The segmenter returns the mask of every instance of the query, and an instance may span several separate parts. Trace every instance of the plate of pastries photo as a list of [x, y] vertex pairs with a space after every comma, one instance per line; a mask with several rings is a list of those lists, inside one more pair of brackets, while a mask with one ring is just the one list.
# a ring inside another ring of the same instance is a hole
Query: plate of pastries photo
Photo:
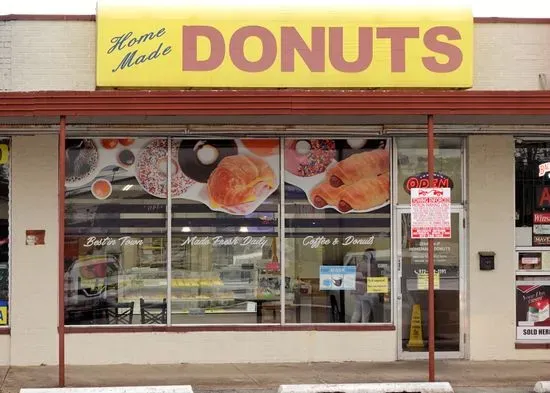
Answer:
[[385, 140], [352, 138], [345, 140], [285, 140], [285, 181], [304, 190], [310, 203], [316, 208], [321, 209], [332, 208], [341, 213], [356, 212], [366, 212], [378, 209], [389, 203], [390, 195], [390, 156]]
[[171, 177], [171, 193], [173, 197], [183, 195], [195, 182], [183, 173], [178, 163], [178, 141], [171, 141], [171, 156], [168, 160], [168, 143], [166, 139], [162, 138], [150, 140], [139, 152], [136, 162], [135, 175], [138, 182], [145, 191], [151, 195], [160, 198], [166, 198], [168, 186], [168, 174], [170, 171]]
[[74, 188], [82, 186], [90, 182], [100, 170], [99, 161], [99, 154], [97, 146], [92, 139], [67, 139], [65, 149], [65, 183], [67, 188]]
[[234, 140], [208, 140], [184, 139], [180, 141], [177, 155], [179, 166], [185, 175], [195, 181], [201, 183], [207, 183], [209, 177], [214, 170], [225, 157], [237, 155], [238, 151], [237, 145]]
[[178, 165], [185, 176], [196, 182], [183, 194], [177, 197], [203, 202], [211, 209], [237, 215], [243, 215], [250, 214], [260, 205], [278, 188], [279, 180], [278, 174], [279, 162], [279, 142], [275, 139], [243, 139], [239, 140], [181, 140], [178, 155]]

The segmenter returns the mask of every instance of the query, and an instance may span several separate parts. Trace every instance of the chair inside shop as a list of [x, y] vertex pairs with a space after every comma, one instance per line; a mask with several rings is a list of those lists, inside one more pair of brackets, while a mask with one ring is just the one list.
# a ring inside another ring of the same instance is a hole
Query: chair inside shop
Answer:
[[140, 299], [141, 324], [167, 324], [167, 302], [164, 298], [162, 302], [147, 302], [142, 298]]
[[106, 314], [107, 318], [109, 324], [132, 324], [133, 320], [134, 308], [134, 302], [125, 302], [119, 303], [109, 304], [105, 309]]

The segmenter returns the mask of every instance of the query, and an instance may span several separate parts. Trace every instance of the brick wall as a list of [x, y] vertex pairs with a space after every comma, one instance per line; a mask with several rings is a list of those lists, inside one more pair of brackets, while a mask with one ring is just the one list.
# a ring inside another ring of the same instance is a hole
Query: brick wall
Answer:
[[[0, 89], [8, 89], [20, 91], [39, 90], [95, 90], [96, 22], [78, 21], [13, 21], [0, 23], [0, 54], [6, 44], [1, 42], [10, 26], [12, 31], [11, 85], [0, 82]], [[550, 83], [550, 25], [536, 24], [476, 24], [474, 40], [474, 90], [537, 90], [541, 89], [538, 74], [548, 73]], [[0, 70], [9, 74], [5, 66], [0, 59]]]
[[11, 48], [11, 29], [12, 23], [0, 21], [0, 91], [7, 90], [11, 90], [11, 63], [12, 59]]
[[95, 22], [73, 21], [12, 21], [13, 36], [12, 45], [12, 90], [21, 91], [44, 90], [95, 90], [95, 53], [96, 49]]
[[538, 24], [477, 24], [475, 28], [474, 43], [474, 88], [481, 90], [537, 90], [541, 89], [538, 75], [545, 72], [548, 76], [549, 87], [550, 89], [550, 25]]

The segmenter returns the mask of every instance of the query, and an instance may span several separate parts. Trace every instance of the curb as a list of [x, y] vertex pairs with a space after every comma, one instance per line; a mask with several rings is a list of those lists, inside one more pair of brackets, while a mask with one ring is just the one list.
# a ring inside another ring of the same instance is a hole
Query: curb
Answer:
[[354, 384], [327, 384], [281, 385], [278, 390], [278, 393], [454, 393], [453, 389], [448, 382], [442, 382], [426, 383], [420, 382], [414, 383], [376, 383]]
[[550, 392], [550, 381], [539, 381], [535, 384], [534, 391], [536, 393], [543, 393]]
[[180, 385], [178, 386], [144, 386], [122, 387], [104, 387], [82, 388], [26, 388], [20, 389], [20, 393], [193, 393], [193, 388], [189, 385]]

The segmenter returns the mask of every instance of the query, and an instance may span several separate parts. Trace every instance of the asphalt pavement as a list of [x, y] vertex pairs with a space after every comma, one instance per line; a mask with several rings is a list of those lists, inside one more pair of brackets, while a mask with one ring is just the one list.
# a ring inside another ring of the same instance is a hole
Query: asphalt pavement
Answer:
[[[275, 393], [280, 384], [357, 383], [394, 382], [427, 382], [427, 361], [401, 361], [387, 363], [379, 362], [252, 364], [204, 364], [68, 366], [66, 374], [66, 386], [79, 387], [118, 386], [191, 385], [196, 393]], [[499, 361], [481, 362], [449, 360], [436, 362], [436, 381], [450, 382], [456, 393], [518, 393], [531, 392], [536, 382], [540, 380], [550, 380], [550, 361]], [[35, 367], [0, 367], [1, 382], [0, 393], [18, 393], [21, 387], [57, 387], [58, 370], [54, 365]]]

